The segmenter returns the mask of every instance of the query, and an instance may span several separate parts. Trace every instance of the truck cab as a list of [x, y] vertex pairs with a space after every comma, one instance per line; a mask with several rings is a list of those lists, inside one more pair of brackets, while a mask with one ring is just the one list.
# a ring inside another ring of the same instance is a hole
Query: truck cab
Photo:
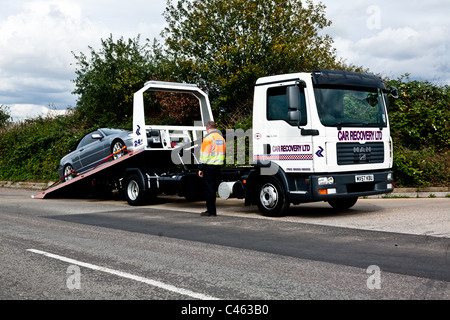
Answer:
[[253, 114], [253, 159], [255, 165], [261, 167], [261, 181], [258, 186], [259, 194], [254, 195], [262, 213], [276, 215], [286, 210], [290, 203], [295, 204], [314, 201], [327, 201], [335, 208], [344, 209], [353, 206], [360, 196], [389, 193], [393, 191], [393, 179], [392, 170], [393, 148], [390, 133], [386, 94], [388, 93], [381, 79], [374, 75], [350, 72], [325, 70], [316, 70], [311, 73], [301, 73], [267, 77], [258, 80], [255, 87]]

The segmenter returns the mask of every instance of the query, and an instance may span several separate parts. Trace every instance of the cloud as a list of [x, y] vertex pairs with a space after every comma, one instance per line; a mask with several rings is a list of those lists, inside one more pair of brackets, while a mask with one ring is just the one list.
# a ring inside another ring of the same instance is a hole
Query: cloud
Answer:
[[[0, 103], [7, 106], [24, 104], [25, 106], [36, 105], [39, 111], [43, 106], [54, 105], [58, 108], [75, 107], [77, 97], [73, 95], [76, 61], [71, 52], [88, 52], [88, 46], [100, 47], [100, 39], [107, 39], [111, 33], [115, 37], [133, 38], [140, 34], [142, 39], [157, 38], [166, 24], [162, 16], [166, 4], [165, 0], [146, 1], [142, 0], [16, 0], [3, 2], [0, 14]], [[450, 41], [446, 34], [450, 28], [450, 20], [446, 17], [450, 9], [450, 2], [445, 0], [432, 0], [424, 2], [419, 0], [402, 1], [380, 0], [349, 0], [343, 1], [313, 0], [316, 4], [320, 1], [327, 6], [326, 15], [334, 23], [323, 31], [334, 39], [338, 55], [349, 63], [368, 68], [373, 72], [395, 77], [409, 72], [412, 79], [418, 78], [450, 83], [450, 59], [447, 53], [450, 48]]]
[[72, 53], [88, 52], [88, 47], [98, 48], [101, 44], [100, 39], [107, 39], [111, 34], [115, 37], [133, 38], [140, 34], [145, 38], [157, 38], [163, 27], [162, 13], [165, 7], [165, 0], [152, 1], [130, 0], [126, 1], [118, 0], [17, 0], [4, 3], [0, 12], [0, 104], [10, 106], [14, 105], [17, 110], [29, 110], [35, 104], [38, 113], [42, 110], [42, 106], [53, 105], [60, 109], [75, 107], [77, 97], [71, 94], [75, 88], [73, 81], [76, 77], [76, 60]]
[[388, 28], [380, 31], [376, 36], [359, 40], [355, 43], [355, 47], [359, 52], [365, 51], [371, 56], [382, 56], [395, 62], [403, 60], [413, 60], [421, 57], [441, 53], [443, 44], [446, 42], [446, 31], [441, 27], [433, 27], [429, 29], [416, 30], [410, 27], [405, 27], [396, 29]]
[[[442, 65], [450, 65], [450, 59], [446, 54], [448, 47], [447, 33], [443, 27], [435, 26], [426, 29], [415, 29], [411, 27], [394, 28], [388, 28], [381, 30], [373, 36], [354, 41], [338, 38], [334, 39], [340, 55], [345, 57], [354, 64], [369, 67], [371, 71], [388, 75], [394, 73], [397, 75], [408, 73], [420, 78], [431, 80], [450, 81], [450, 73], [443, 73]], [[444, 77], [439, 79], [436, 77]]]
[[10, 114], [14, 122], [15, 121], [20, 121], [26, 119], [30, 119], [35, 118], [41, 116], [52, 116], [63, 115], [68, 111], [64, 110], [58, 110], [50, 108], [45, 106], [30, 104], [14, 104], [10, 106]]
[[450, 46], [450, 39], [447, 34], [450, 27], [450, 21], [446, 16], [450, 9], [450, 2], [441, 0], [432, 0], [425, 2], [417, 0], [408, 1], [368, 0], [356, 0], [348, 1], [345, 6], [340, 2], [328, 0], [322, 0], [327, 6], [327, 16], [333, 23], [331, 27], [325, 30], [335, 41], [334, 46], [339, 57], [345, 59], [346, 62], [367, 68], [372, 72], [379, 73], [392, 77], [397, 77], [406, 73], [410, 73], [412, 79], [427, 80], [450, 84], [450, 58], [447, 53]]
[[30, 104], [54, 104], [66, 107], [73, 102], [74, 96], [69, 99], [67, 93], [72, 91], [73, 85], [70, 81], [74, 79], [74, 59], [71, 52], [87, 48], [88, 44], [98, 40], [98, 34], [107, 34], [106, 29], [101, 24], [97, 24], [84, 17], [80, 5], [72, 1], [36, 1], [25, 3], [19, 13], [9, 16], [4, 20], [0, 21], [0, 90], [0, 103], [5, 104], [17, 103]]

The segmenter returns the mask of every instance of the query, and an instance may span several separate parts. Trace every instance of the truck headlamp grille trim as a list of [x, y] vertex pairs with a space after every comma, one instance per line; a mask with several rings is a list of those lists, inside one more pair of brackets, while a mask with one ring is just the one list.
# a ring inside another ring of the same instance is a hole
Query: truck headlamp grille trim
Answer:
[[318, 180], [318, 185], [331, 185], [335, 183], [334, 178], [332, 177], [319, 177]]

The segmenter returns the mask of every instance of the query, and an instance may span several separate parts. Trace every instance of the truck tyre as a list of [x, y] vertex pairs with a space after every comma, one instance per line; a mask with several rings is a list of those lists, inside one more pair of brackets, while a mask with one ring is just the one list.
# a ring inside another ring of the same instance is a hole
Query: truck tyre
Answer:
[[279, 217], [283, 216], [288, 209], [290, 205], [290, 203], [287, 198], [284, 188], [282, 184], [277, 178], [273, 177], [265, 177], [259, 185], [259, 191], [257, 197], [257, 201], [258, 207], [260, 211], [264, 216], [275, 217]]
[[144, 185], [142, 180], [139, 176], [135, 174], [130, 174], [126, 179], [124, 187], [125, 197], [129, 205], [136, 206], [143, 205], [146, 200], [146, 193], [144, 189]]
[[340, 199], [328, 200], [328, 202], [334, 209], [341, 210], [345, 210], [350, 208], [354, 206], [356, 203], [358, 199], [358, 197], [353, 197], [351, 198], [346, 198]]

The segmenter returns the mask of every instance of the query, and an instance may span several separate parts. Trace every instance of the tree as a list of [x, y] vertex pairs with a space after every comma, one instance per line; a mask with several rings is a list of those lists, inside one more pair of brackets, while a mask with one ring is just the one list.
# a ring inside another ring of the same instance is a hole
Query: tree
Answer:
[[333, 40], [327, 35], [318, 34], [320, 30], [331, 25], [325, 16], [325, 6], [320, 3], [315, 6], [311, 0], [307, 0], [305, 4], [298, 0], [212, 0], [208, 1], [194, 0], [178, 0], [176, 6], [169, 0], [164, 16], [168, 24], [162, 33], [167, 45], [168, 53], [178, 66], [177, 73], [171, 77], [190, 82], [197, 82], [208, 88], [211, 97], [215, 102], [215, 109], [225, 109], [228, 115], [238, 113], [245, 117], [251, 114], [253, 87], [258, 77], [285, 73], [311, 71], [316, 68], [334, 68], [338, 66], [335, 51], [332, 47]]
[[394, 86], [398, 88], [400, 92], [399, 100], [390, 98], [389, 104], [390, 108], [389, 112], [391, 128], [391, 133], [394, 143], [394, 172], [398, 186], [448, 186], [450, 174], [450, 121], [450, 87], [446, 85], [442, 86], [426, 81], [412, 81], [407, 74], [396, 79], [387, 81], [387, 87]]
[[388, 86], [396, 86], [400, 92], [399, 99], [390, 99], [390, 106], [391, 128], [394, 142], [412, 150], [421, 150], [426, 146], [440, 152], [449, 150], [450, 141], [450, 85], [439, 86], [428, 81], [409, 80], [409, 73], [396, 79], [387, 81]]
[[11, 121], [11, 117], [9, 109], [9, 107], [2, 105], [0, 105], [0, 128], [4, 127], [7, 124]]
[[131, 121], [133, 102], [133, 94], [141, 88], [145, 82], [151, 79], [156, 72], [158, 64], [162, 58], [160, 45], [155, 41], [152, 45], [147, 41], [143, 46], [140, 42], [140, 37], [126, 41], [122, 38], [114, 42], [112, 35], [107, 40], [101, 40], [102, 47], [98, 52], [89, 46], [90, 52], [90, 57], [82, 53], [78, 55], [74, 54], [78, 67], [76, 71], [77, 77], [74, 81], [76, 88], [73, 93], [79, 95], [76, 111], [80, 118], [90, 126], [107, 126], [127, 123]]
[[167, 122], [171, 125], [185, 125], [190, 126], [194, 125], [195, 121], [201, 119], [199, 103], [198, 99], [191, 94], [181, 93], [155, 92], [154, 95], [154, 101], [157, 106], [159, 106], [160, 113], [159, 118], [157, 115], [152, 118], [153, 123], [159, 122], [163, 124]]

